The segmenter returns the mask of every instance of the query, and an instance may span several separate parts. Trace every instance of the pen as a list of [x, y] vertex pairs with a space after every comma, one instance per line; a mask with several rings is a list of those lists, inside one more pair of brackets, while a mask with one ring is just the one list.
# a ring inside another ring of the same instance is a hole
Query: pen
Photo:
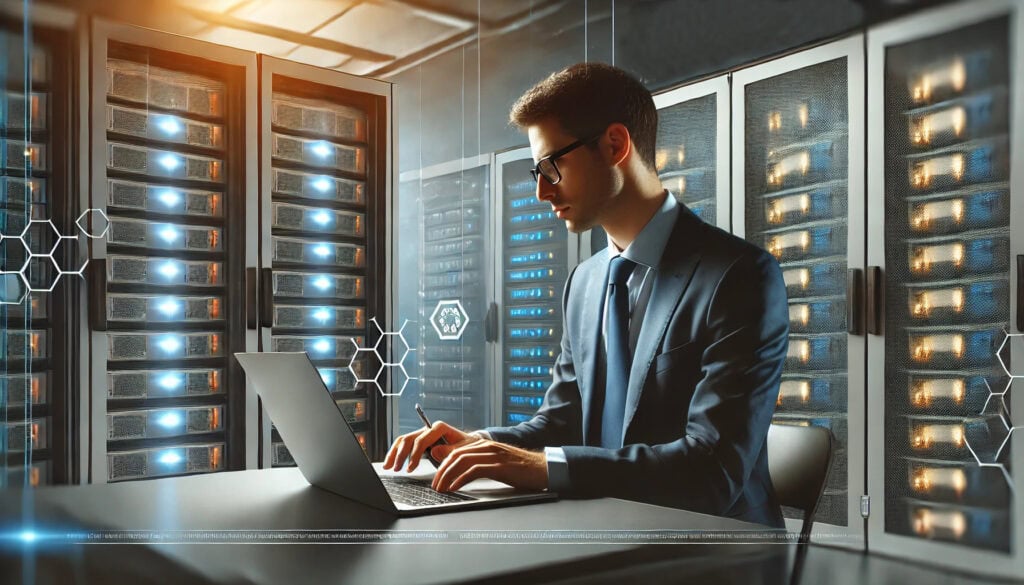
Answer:
[[[414, 406], [416, 412], [427, 428], [432, 428], [432, 424], [425, 414], [420, 405], [417, 402]], [[436, 467], [440, 467], [441, 462], [432, 455], [431, 452], [432, 445], [426, 449], [426, 454], [431, 461]], [[433, 445], [440, 444], [448, 444], [447, 440], [443, 436]]]

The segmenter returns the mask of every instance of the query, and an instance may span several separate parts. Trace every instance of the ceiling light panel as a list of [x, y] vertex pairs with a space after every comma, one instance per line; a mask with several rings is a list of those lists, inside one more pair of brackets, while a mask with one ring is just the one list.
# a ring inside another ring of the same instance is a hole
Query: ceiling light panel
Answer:
[[313, 35], [335, 40], [386, 54], [405, 55], [442, 40], [464, 30], [442, 24], [416, 15], [409, 10], [389, 5], [359, 4], [338, 19], [328, 24]]
[[[348, 9], [353, 3], [348, 0], [256, 0], [247, 3], [230, 12], [232, 16], [258, 24], [280, 28], [303, 33], [307, 33], [319, 27]], [[345, 39], [335, 39], [343, 42]]]

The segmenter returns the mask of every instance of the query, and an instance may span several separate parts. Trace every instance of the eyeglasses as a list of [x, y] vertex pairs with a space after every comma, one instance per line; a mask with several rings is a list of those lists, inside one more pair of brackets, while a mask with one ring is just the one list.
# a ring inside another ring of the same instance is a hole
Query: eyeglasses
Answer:
[[547, 181], [553, 185], [559, 183], [562, 178], [555, 162], [557, 159], [582, 146], [598, 139], [601, 135], [599, 134], [587, 139], [580, 139], [553, 153], [541, 159], [536, 163], [535, 168], [530, 170], [531, 176], [535, 182], [539, 180], [539, 177], [544, 177]]

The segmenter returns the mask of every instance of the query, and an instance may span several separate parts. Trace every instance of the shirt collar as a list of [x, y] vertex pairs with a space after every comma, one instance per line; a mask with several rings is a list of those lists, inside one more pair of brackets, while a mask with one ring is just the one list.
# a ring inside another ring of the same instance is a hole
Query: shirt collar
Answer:
[[675, 197], [670, 192], [665, 191], [665, 201], [633, 241], [625, 250], [619, 250], [609, 237], [609, 259], [621, 255], [625, 258], [647, 267], [657, 267], [672, 231], [676, 223], [679, 211], [679, 205]]

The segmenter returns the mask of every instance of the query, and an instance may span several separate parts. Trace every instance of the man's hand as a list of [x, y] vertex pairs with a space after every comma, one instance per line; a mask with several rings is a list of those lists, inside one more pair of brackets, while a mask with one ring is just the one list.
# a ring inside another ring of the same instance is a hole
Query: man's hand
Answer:
[[482, 439], [461, 444], [439, 445], [432, 448], [432, 454], [443, 462], [435, 475], [432, 486], [436, 491], [456, 491], [475, 479], [486, 478], [497, 480], [517, 488], [536, 490], [546, 489], [548, 485], [547, 462], [543, 452], [534, 452], [493, 441]]
[[[424, 427], [418, 430], [398, 437], [391, 447], [384, 461], [383, 468], [387, 470], [401, 471], [408, 457], [408, 472], [415, 470], [426, 450], [443, 438], [449, 443], [445, 447], [459, 446], [481, 440], [478, 436], [465, 433], [453, 427], [442, 421], [436, 421], [430, 428]], [[431, 454], [438, 460], [444, 459], [437, 450], [443, 445], [438, 445], [431, 449]]]

